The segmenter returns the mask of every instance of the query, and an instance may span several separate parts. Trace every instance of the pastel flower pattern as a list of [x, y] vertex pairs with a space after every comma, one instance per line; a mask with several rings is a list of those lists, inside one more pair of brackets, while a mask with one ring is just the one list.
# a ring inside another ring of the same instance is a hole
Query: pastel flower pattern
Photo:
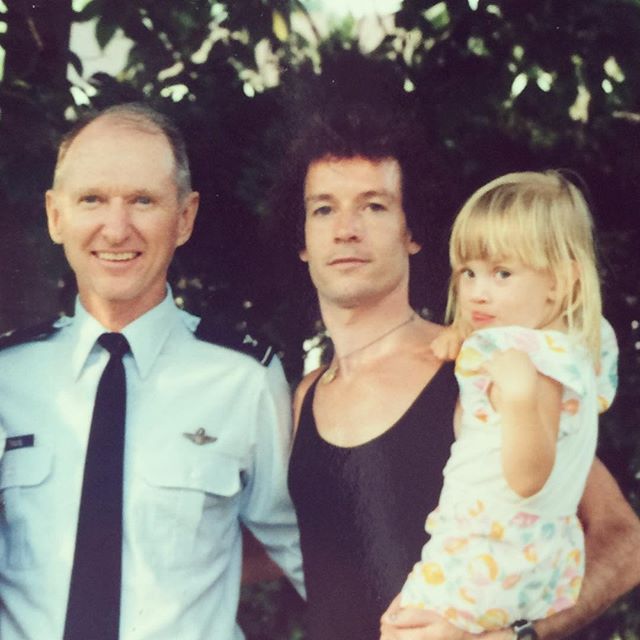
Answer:
[[[431, 536], [402, 591], [402, 604], [426, 608], [442, 615], [454, 625], [473, 633], [502, 628], [521, 618], [539, 619], [572, 606], [578, 597], [584, 573], [584, 536], [576, 511], [594, 455], [597, 438], [597, 415], [611, 405], [617, 385], [617, 344], [611, 326], [603, 318], [601, 360], [596, 368], [587, 350], [564, 333], [512, 327], [484, 329], [473, 334], [463, 343], [456, 365], [462, 411], [460, 430], [444, 472], [445, 480], [438, 508], [428, 515], [425, 529]], [[523, 499], [510, 489], [501, 474], [500, 421], [489, 400], [487, 390], [490, 382], [482, 372], [482, 364], [494, 351], [515, 348], [527, 353], [538, 370], [563, 385], [562, 410], [554, 469], [540, 493]]]

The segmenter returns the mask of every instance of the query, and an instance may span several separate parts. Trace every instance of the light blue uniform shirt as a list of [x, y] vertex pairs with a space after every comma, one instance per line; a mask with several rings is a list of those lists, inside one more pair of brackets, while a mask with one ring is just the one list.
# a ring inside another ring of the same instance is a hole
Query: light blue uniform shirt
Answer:
[[[123, 329], [132, 351], [124, 357], [127, 380], [126, 446], [124, 475], [123, 554], [121, 640], [235, 640], [243, 637], [235, 621], [239, 593], [242, 555], [240, 522], [246, 523], [302, 593], [302, 575], [297, 523], [285, 484], [291, 429], [289, 391], [279, 362], [275, 357], [267, 368], [247, 355], [196, 339], [193, 334], [199, 319], [176, 308], [169, 294], [162, 303]], [[75, 318], [61, 318], [58, 330], [47, 338], [0, 350], [0, 423], [7, 437], [34, 435], [33, 446], [8, 447], [0, 460], [0, 639], [5, 640], [59, 640], [63, 634], [85, 457], [96, 387], [109, 356], [95, 341], [106, 330], [77, 303]], [[187, 435], [201, 430], [216, 441], [199, 444]]]

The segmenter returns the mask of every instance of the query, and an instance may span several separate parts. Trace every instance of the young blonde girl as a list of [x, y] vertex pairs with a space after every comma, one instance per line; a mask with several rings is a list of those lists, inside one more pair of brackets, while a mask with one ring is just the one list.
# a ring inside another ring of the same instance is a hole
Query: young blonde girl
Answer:
[[505, 627], [521, 619], [536, 620], [575, 604], [584, 572], [584, 539], [576, 512], [595, 453], [598, 415], [613, 399], [617, 382], [617, 346], [612, 329], [601, 315], [601, 299], [593, 240], [591, 216], [581, 191], [558, 171], [513, 173], [497, 178], [474, 193], [460, 211], [453, 226], [450, 243], [451, 278], [448, 311], [452, 326], [433, 349], [442, 353], [464, 340], [456, 360], [456, 375], [460, 388], [460, 410], [455, 419], [456, 440], [444, 472], [444, 484], [438, 508], [428, 516], [426, 528], [431, 538], [402, 590], [402, 604], [432, 609], [462, 629], [475, 633]]

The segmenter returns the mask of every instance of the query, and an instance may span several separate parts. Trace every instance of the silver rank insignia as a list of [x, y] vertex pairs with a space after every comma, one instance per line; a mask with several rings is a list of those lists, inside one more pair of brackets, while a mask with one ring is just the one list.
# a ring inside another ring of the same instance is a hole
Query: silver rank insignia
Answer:
[[192, 442], [197, 445], [202, 445], [212, 443], [217, 441], [217, 437], [209, 436], [206, 432], [204, 428], [199, 428], [193, 433], [183, 433], [184, 436]]

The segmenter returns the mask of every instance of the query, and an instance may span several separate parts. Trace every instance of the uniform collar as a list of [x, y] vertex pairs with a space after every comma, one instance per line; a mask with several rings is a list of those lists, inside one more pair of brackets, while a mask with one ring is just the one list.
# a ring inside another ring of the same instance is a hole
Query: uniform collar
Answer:
[[[149, 373], [174, 326], [179, 320], [179, 312], [173, 300], [171, 289], [167, 285], [167, 294], [161, 303], [123, 328], [121, 332], [128, 340], [133, 358], [141, 378], [145, 378]], [[95, 346], [99, 336], [107, 330], [84, 308], [78, 296], [75, 303], [74, 325], [75, 335], [72, 350], [72, 371], [75, 379], [78, 378], [87, 361], [89, 354]]]

